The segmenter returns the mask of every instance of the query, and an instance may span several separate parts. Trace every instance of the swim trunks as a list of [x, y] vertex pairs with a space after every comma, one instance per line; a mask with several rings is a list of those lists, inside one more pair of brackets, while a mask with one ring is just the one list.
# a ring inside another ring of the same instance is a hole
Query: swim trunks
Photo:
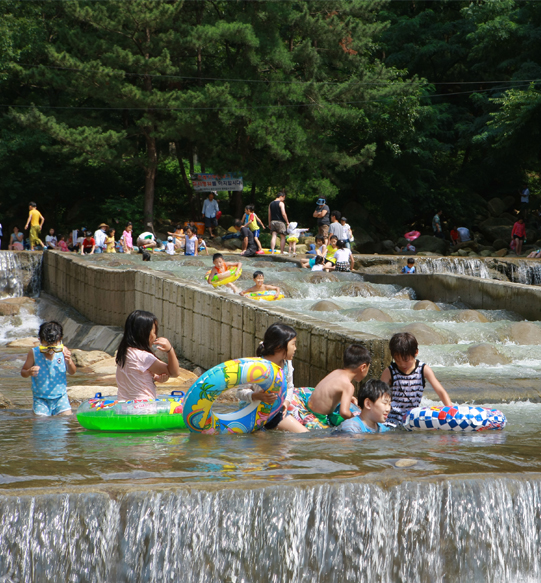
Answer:
[[43, 416], [53, 416], [68, 410], [71, 410], [71, 406], [67, 394], [65, 394], [60, 397], [49, 399], [47, 398], [33, 397], [33, 410], [36, 415]]
[[308, 406], [308, 402], [315, 388], [307, 387], [295, 387], [293, 397], [288, 411], [296, 420], [309, 429], [323, 429], [340, 425], [345, 419], [339, 414], [340, 404], [336, 408], [331, 414], [326, 415], [313, 412]]

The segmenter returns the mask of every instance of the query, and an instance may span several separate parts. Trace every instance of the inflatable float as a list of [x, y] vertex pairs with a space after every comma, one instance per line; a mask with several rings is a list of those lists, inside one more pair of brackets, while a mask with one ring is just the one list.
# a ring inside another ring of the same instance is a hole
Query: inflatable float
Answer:
[[174, 391], [169, 395], [161, 395], [154, 399], [148, 399], [124, 401], [120, 401], [114, 396], [102, 396], [101, 393], [96, 393], [95, 397], [84, 402], [78, 407], [76, 414], [79, 423], [87, 429], [102, 431], [122, 432], [157, 431], [172, 429], [186, 429], [183, 414], [184, 391]]
[[419, 430], [440, 430], [469, 432], [493, 429], [503, 429], [507, 421], [505, 416], [500, 410], [462, 405], [448, 407], [418, 407], [411, 410], [406, 414], [404, 426], [408, 431]]
[[269, 290], [263, 291], [246, 293], [244, 296], [254, 300], [260, 300], [273, 301], [282, 299], [285, 297], [284, 294], [276, 294], [274, 291]]
[[228, 270], [231, 276], [219, 279], [217, 274], [209, 281], [209, 277], [211, 270], [206, 273], [206, 278], [213, 287], [217, 287], [222, 286], [235, 281], [241, 276], [242, 272], [242, 268], [236, 266]]
[[[285, 398], [287, 381], [282, 369], [270, 361], [260, 358], [242, 358], [244, 359], [231, 360], [216, 366], [208, 371], [197, 380], [189, 389], [184, 400], [183, 418], [187, 428], [192, 432], [211, 434], [251, 433], [257, 430], [281, 408]], [[275, 394], [279, 397], [271, 405], [258, 401], [252, 403], [233, 413], [224, 414], [212, 412], [213, 403], [219, 395], [226, 390], [243, 384], [253, 384], [257, 385], [266, 392]]]
[[[269, 249], [261, 249], [261, 250], [256, 252], [256, 255], [269, 255], [273, 254], [271, 250]], [[280, 252], [279, 250], [275, 249], [274, 254], [279, 254]]]

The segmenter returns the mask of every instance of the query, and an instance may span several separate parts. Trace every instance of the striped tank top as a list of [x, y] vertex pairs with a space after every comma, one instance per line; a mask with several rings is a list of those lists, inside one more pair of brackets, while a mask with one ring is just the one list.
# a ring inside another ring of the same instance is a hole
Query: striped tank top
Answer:
[[395, 362], [391, 363], [389, 367], [391, 378], [392, 397], [391, 410], [387, 419], [386, 424], [397, 426], [401, 424], [404, 416], [409, 410], [420, 405], [421, 400], [425, 385], [424, 370], [425, 364], [416, 359], [416, 365], [414, 370], [410, 374], [405, 374], [399, 370]]

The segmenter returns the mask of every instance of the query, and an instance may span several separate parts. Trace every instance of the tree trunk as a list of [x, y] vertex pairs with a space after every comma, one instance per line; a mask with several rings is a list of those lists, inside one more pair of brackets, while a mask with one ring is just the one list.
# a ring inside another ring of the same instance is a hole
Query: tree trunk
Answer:
[[233, 193], [234, 207], [235, 218], [239, 218], [239, 219], [243, 216], [244, 212], [244, 208], [243, 200], [242, 191], [234, 191]]
[[153, 213], [155, 190], [155, 181], [157, 172], [158, 158], [156, 143], [156, 139], [150, 135], [151, 128], [148, 128], [145, 133], [147, 156], [147, 164], [145, 170], [145, 187], [144, 210], [144, 226], [153, 232]]

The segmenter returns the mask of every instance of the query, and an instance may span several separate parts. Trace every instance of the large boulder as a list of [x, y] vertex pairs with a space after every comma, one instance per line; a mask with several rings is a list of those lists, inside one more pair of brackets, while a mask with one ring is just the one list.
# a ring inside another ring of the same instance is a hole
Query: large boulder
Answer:
[[334, 282], [340, 281], [336, 275], [329, 273], [316, 273], [318, 272], [312, 274], [309, 278], [309, 282], [315, 284]]
[[492, 256], [499, 257], [503, 257], [507, 255], [508, 251], [507, 249], [501, 249], [497, 251], [493, 251]]
[[345, 310], [341, 312], [348, 317], [356, 321], [371, 321], [392, 322], [393, 320], [390, 315], [376, 308], [364, 308], [366, 309], [361, 309]]
[[510, 240], [513, 226], [513, 221], [505, 217], [501, 217], [497, 218], [489, 218], [479, 224], [479, 229], [483, 235], [489, 242], [493, 242], [498, 239], [502, 239], [508, 241]]
[[499, 352], [492, 344], [482, 344], [470, 346], [467, 351], [468, 361], [472, 366], [487, 365], [495, 365], [510, 364], [511, 360], [507, 357]]
[[276, 282], [282, 292], [286, 298], [291, 298], [300, 299], [305, 297], [304, 293], [298, 287], [298, 286], [283, 282]]
[[8, 343], [6, 347], [13, 348], [32, 348], [39, 345], [39, 340], [35, 337], [27, 337], [23, 338], [17, 339]]
[[361, 228], [356, 228], [354, 231], [355, 240], [354, 243], [355, 249], [358, 253], [365, 254], [371, 254], [376, 252], [376, 244], [374, 240], [368, 233], [368, 232]]
[[14, 408], [14, 406], [12, 402], [6, 397], [1, 393], [0, 394], [0, 409], [9, 409]]
[[518, 322], [511, 325], [510, 335], [513, 341], [520, 345], [537, 345], [541, 344], [541, 327], [535, 325], [535, 324], [527, 322]]
[[313, 311], [337, 311], [341, 309], [340, 306], [335, 303], [331, 301], [326, 300], [322, 300], [313, 305], [310, 309]]
[[242, 241], [238, 238], [232, 238], [230, 239], [222, 240], [222, 242], [223, 246], [227, 249], [233, 250], [242, 248]]
[[20, 309], [20, 305], [10, 303], [6, 303], [4, 300], [0, 300], [0, 316], [13, 316], [19, 314]]
[[101, 361], [111, 358], [109, 354], [103, 351], [96, 350], [94, 351], [88, 351], [77, 349], [71, 350], [72, 355], [72, 359], [74, 363], [77, 367], [87, 367], [95, 364]]
[[413, 244], [418, 252], [427, 252], [436, 253], [441, 255], [445, 255], [448, 248], [448, 244], [443, 240], [439, 238], [433, 236], [427, 235], [422, 235], [414, 241]]
[[507, 241], [503, 239], [496, 239], [493, 243], [492, 248], [496, 251], [498, 251], [502, 249], [507, 249], [509, 245], [509, 241], [507, 239]]
[[486, 323], [489, 321], [484, 315], [479, 312], [475, 310], [462, 310], [457, 312], [454, 319], [459, 322], [473, 322]]
[[440, 345], [446, 343], [442, 336], [432, 328], [422, 323], [413, 323], [404, 327], [399, 331], [404, 332], [408, 332], [415, 336], [420, 345]]
[[354, 282], [352, 283], [345, 284], [340, 287], [340, 295], [346, 296], [357, 297], [368, 297], [379, 296], [376, 290], [371, 284], [363, 282]]
[[496, 197], [492, 199], [488, 202], [488, 209], [492, 217], [496, 217], [500, 216], [503, 212], [507, 210], [507, 207], [502, 199]]
[[423, 300], [415, 303], [413, 307], [414, 310], [424, 310], [441, 311], [441, 309], [433, 302], [429, 300]]

